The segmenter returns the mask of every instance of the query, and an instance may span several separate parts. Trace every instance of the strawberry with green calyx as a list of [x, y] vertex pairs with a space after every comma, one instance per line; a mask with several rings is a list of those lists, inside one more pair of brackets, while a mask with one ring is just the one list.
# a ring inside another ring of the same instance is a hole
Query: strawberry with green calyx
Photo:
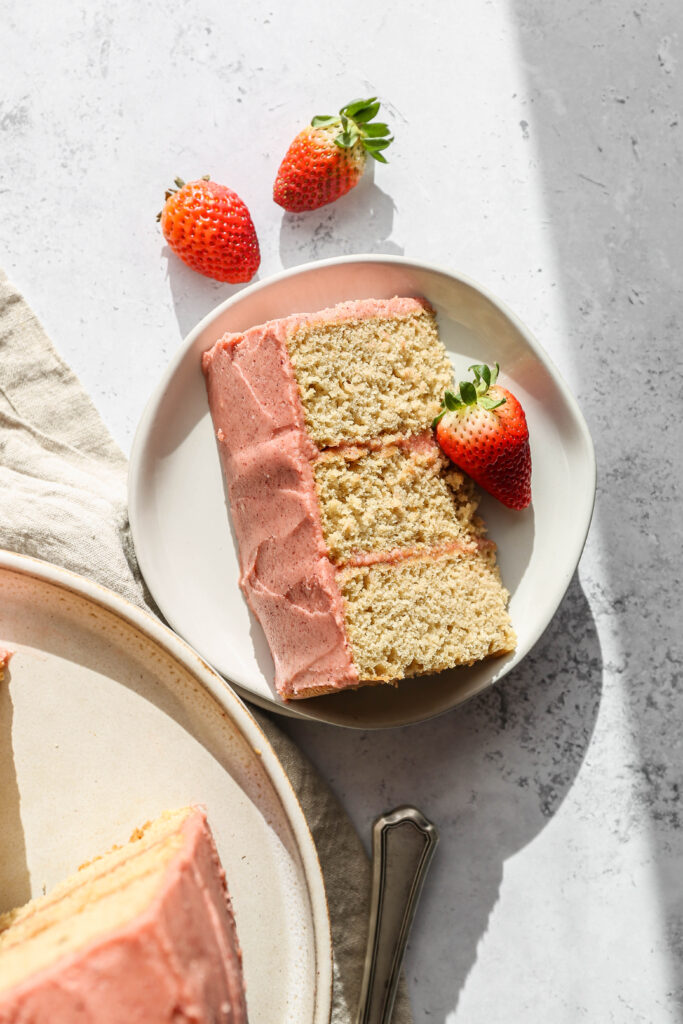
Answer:
[[496, 383], [500, 367], [496, 363], [493, 369], [484, 364], [476, 364], [468, 368], [474, 373], [474, 381], [460, 381], [458, 393], [446, 390], [442, 404], [442, 409], [433, 422], [438, 443], [449, 458], [484, 489], [510, 508], [520, 510], [528, 506], [531, 499], [531, 462], [528, 430], [524, 411], [513, 394]]
[[383, 152], [393, 140], [388, 125], [373, 120], [380, 108], [380, 102], [375, 97], [365, 100], [357, 100], [341, 108], [338, 115], [313, 117], [310, 125], [299, 133], [290, 145], [277, 173], [273, 193], [274, 201], [290, 213], [316, 209], [334, 201], [352, 189], [358, 182], [363, 173], [368, 155], [379, 162], [387, 163]]
[[188, 184], [179, 178], [175, 179], [176, 188], [166, 190], [164, 207], [157, 218], [161, 223], [162, 232], [170, 248], [192, 269], [204, 275], [223, 282], [238, 283], [250, 281], [260, 265], [260, 250], [253, 222], [248, 209], [242, 200], [234, 191], [213, 181], [207, 175]]

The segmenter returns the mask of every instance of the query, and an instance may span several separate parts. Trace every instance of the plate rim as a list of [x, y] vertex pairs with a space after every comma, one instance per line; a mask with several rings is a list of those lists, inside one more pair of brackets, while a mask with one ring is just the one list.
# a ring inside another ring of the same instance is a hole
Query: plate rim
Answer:
[[314, 931], [313, 944], [315, 952], [315, 1000], [312, 1024], [329, 1024], [332, 1009], [333, 953], [331, 929], [326, 891], [321, 867], [315, 844], [302, 807], [286, 772], [269, 740], [233, 687], [208, 664], [203, 657], [182, 638], [149, 612], [136, 606], [120, 595], [95, 581], [52, 563], [27, 555], [0, 549], [0, 572], [10, 572], [33, 578], [71, 593], [103, 609], [137, 630], [181, 665], [214, 700], [227, 715], [262, 764], [279, 800], [292, 832], [302, 864]]
[[[332, 721], [310, 712], [307, 708], [294, 706], [260, 694], [228, 677], [228, 684], [247, 700], [264, 709], [281, 715], [345, 728], [369, 730], [395, 728], [422, 723], [454, 710], [499, 682], [528, 655], [541, 638], [558, 609], [579, 563], [592, 521], [597, 487], [597, 470], [594, 444], [584, 416], [575, 397], [550, 356], [523, 321], [494, 293], [470, 276], [433, 262], [395, 254], [361, 253], [310, 261], [288, 268], [248, 285], [216, 305], [185, 336], [157, 381], [146, 403], [134, 433], [128, 467], [128, 511], [133, 544], [142, 575], [147, 582], [149, 566], [143, 546], [135, 540], [141, 536], [137, 514], [138, 488], [148, 440], [159, 408], [173, 378], [200, 334], [218, 317], [242, 300], [280, 281], [314, 270], [355, 263], [389, 264], [445, 276], [479, 293], [514, 326], [541, 364], [547, 369], [569, 410], [581, 444], [590, 490], [583, 493], [576, 519], [584, 525], [578, 530], [572, 571], [564, 573], [558, 585], [558, 599], [550, 611], [539, 617], [534, 639], [515, 666], [503, 665], [501, 673], [474, 694], [450, 707], [430, 711], [402, 722]], [[174, 629], [174, 616], [169, 615], [155, 596], [161, 610]]]

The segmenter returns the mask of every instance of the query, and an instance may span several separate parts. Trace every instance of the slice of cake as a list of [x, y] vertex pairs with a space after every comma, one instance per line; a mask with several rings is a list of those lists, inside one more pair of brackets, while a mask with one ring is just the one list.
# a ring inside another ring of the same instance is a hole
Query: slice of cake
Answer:
[[76, 1021], [86, 1024], [167, 1024], [184, 1021], [242, 1024], [247, 1020], [240, 951], [224, 875], [203, 809], [187, 808], [165, 814], [136, 832], [128, 843], [90, 862], [48, 894], [0, 917], [0, 1023], [5, 1024], [71, 1024]]
[[227, 484], [240, 559], [242, 589], [269, 642], [276, 669], [275, 686], [284, 698], [300, 698], [447, 669], [514, 650], [515, 641], [495, 560], [495, 546], [485, 538], [471, 482], [450, 464], [436, 443], [431, 426], [453, 373], [430, 306], [419, 298], [347, 302], [314, 314], [294, 315], [221, 338], [203, 358], [210, 407]]

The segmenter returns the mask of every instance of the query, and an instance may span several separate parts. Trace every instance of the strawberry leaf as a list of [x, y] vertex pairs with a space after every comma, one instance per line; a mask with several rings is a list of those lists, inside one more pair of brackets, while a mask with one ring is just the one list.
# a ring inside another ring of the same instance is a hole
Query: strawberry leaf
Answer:
[[486, 410], [491, 411], [497, 408], [507, 401], [504, 397], [498, 400], [484, 396], [479, 398], [479, 405]]
[[433, 420], [431, 425], [434, 430], [438, 424], [445, 415], [447, 411], [446, 409], [443, 409]]
[[490, 385], [492, 386], [496, 383], [500, 369], [499, 365], [496, 361], [494, 369], [491, 372], [491, 378]]
[[354, 114], [350, 115], [358, 124], [362, 124], [372, 120], [380, 110], [380, 102], [375, 102], [363, 108], [362, 108]]
[[460, 396], [461, 400], [464, 405], [472, 405], [476, 404], [478, 395], [475, 387], [473, 383], [469, 381], [462, 381], [460, 384]]
[[335, 144], [341, 148], [345, 149], [352, 148], [359, 138], [358, 130], [352, 127], [336, 136], [334, 140]]
[[357, 99], [341, 108], [338, 115], [317, 115], [311, 119], [311, 127], [323, 129], [340, 125], [340, 130], [333, 140], [336, 146], [342, 149], [350, 149], [360, 142], [365, 152], [375, 160], [386, 165], [387, 161], [382, 152], [394, 141], [388, 125], [382, 122], [370, 123], [380, 110], [381, 104], [377, 97], [371, 97], [367, 99]]
[[491, 383], [491, 369], [485, 364], [475, 364], [469, 367], [469, 370], [473, 372], [475, 377], [475, 385], [479, 394], [484, 394], [490, 385]]
[[462, 401], [452, 392], [448, 390], [444, 393], [444, 398], [442, 404], [445, 406], [444, 411], [454, 411], [462, 407]]
[[380, 162], [387, 162], [381, 152], [388, 147], [393, 140], [392, 138], [384, 139], [380, 138], [374, 139], [362, 138], [362, 145], [367, 153]]
[[390, 135], [390, 130], [387, 124], [378, 122], [370, 124], [363, 124], [362, 129], [362, 134], [370, 138], [374, 138]]
[[311, 127], [317, 128], [328, 127], [339, 123], [341, 119], [337, 116], [316, 115], [311, 121]]
[[351, 118], [355, 118], [357, 113], [369, 107], [373, 104], [377, 102], [377, 97], [372, 97], [368, 99], [355, 100], [341, 108], [340, 114]]

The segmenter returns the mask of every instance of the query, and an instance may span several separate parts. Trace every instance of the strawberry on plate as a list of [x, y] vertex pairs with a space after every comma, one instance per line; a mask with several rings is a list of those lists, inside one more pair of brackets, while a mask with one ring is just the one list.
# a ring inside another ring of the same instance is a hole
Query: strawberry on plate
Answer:
[[309, 125], [294, 138], [279, 168], [273, 190], [273, 200], [290, 213], [313, 210], [334, 201], [352, 189], [358, 182], [363, 173], [368, 155], [380, 162], [387, 163], [382, 151], [393, 141], [387, 124], [372, 121], [380, 109], [380, 102], [374, 97], [366, 100], [357, 100], [341, 108], [337, 116], [315, 116]]
[[499, 371], [497, 362], [493, 369], [484, 364], [477, 364], [468, 368], [474, 373], [474, 381], [460, 381], [458, 394], [446, 390], [442, 404], [442, 410], [433, 422], [438, 443], [449, 458], [484, 489], [510, 508], [520, 510], [528, 506], [531, 499], [531, 462], [528, 431], [525, 414], [519, 402], [511, 392], [496, 383]]
[[250, 281], [260, 265], [260, 250], [252, 218], [246, 205], [234, 191], [209, 179], [209, 175], [186, 184], [180, 177], [175, 179], [176, 189], [166, 190], [164, 207], [158, 217], [164, 236], [170, 247], [188, 266], [204, 275], [223, 282], [238, 283]]

